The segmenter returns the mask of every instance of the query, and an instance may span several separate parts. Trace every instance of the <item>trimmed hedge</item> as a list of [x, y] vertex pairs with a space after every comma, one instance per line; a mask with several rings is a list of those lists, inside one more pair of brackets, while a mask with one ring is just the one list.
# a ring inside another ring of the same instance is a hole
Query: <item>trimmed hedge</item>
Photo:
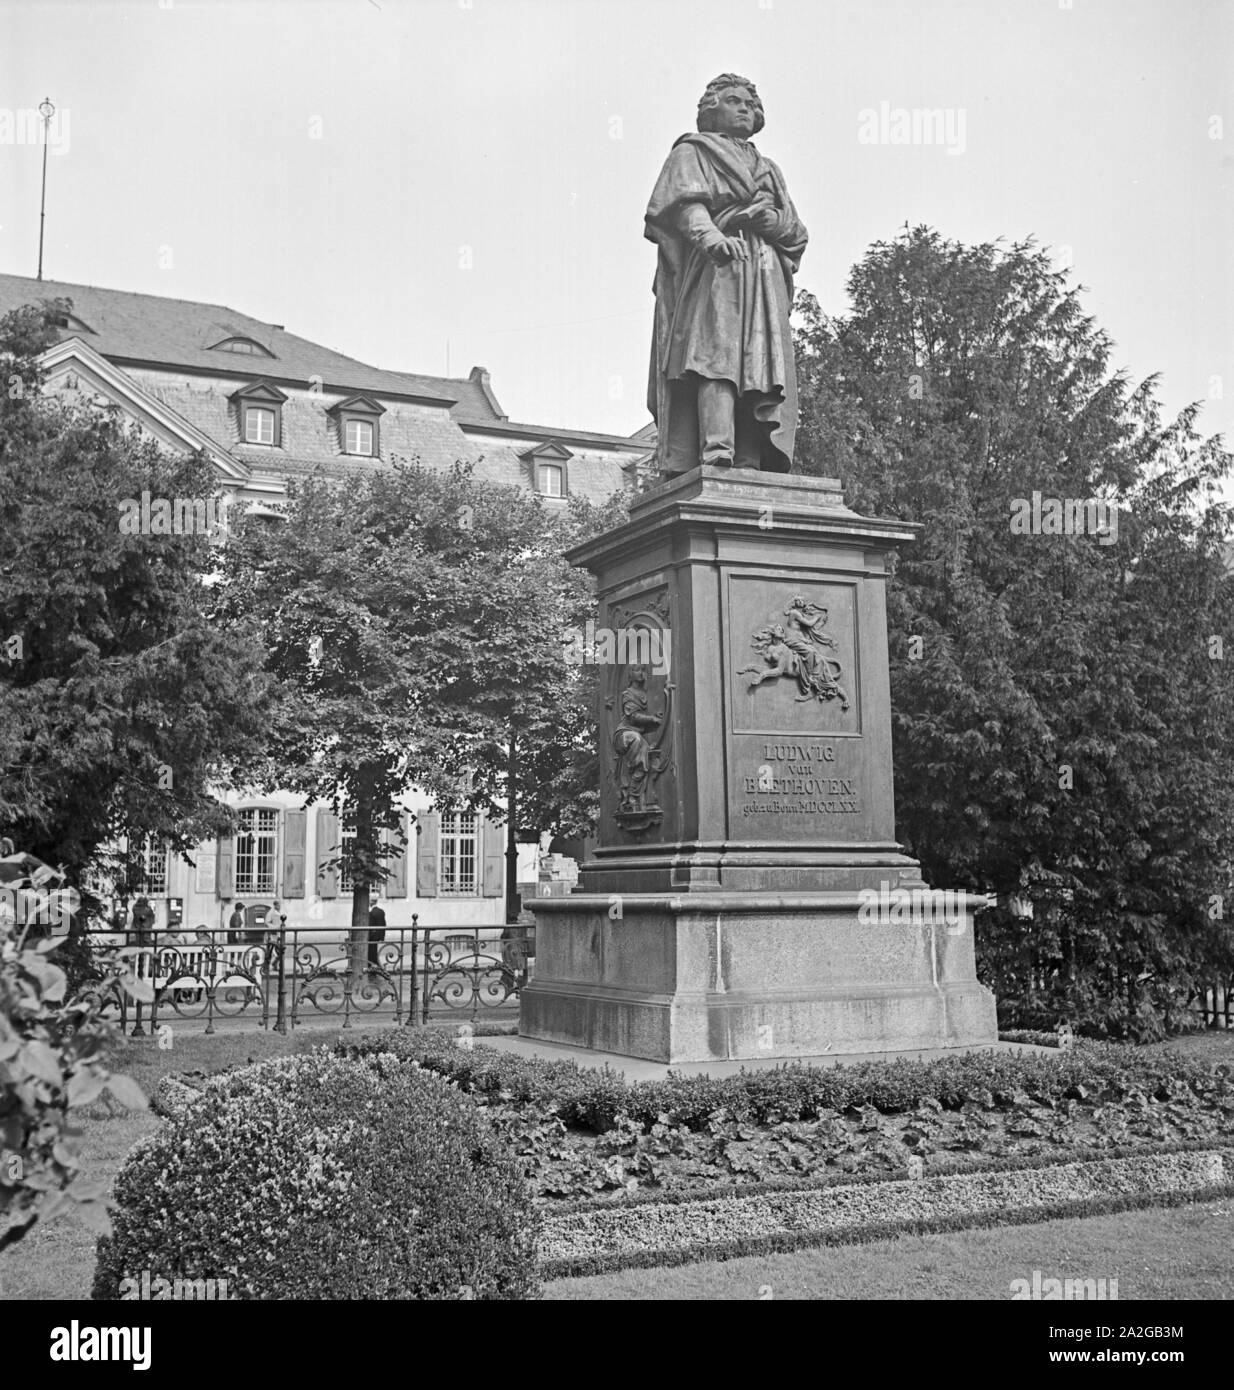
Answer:
[[621, 1116], [648, 1129], [656, 1122], [703, 1130], [718, 1109], [755, 1124], [817, 1119], [821, 1112], [870, 1106], [886, 1115], [908, 1111], [927, 1100], [955, 1110], [977, 1095], [991, 1094], [997, 1102], [1025, 1095], [1047, 1103], [1098, 1095], [1116, 1099], [1136, 1091], [1162, 1100], [1186, 1094], [1206, 1097], [1232, 1094], [1231, 1068], [1199, 1059], [1114, 1044], [1084, 1042], [1052, 1054], [972, 1053], [922, 1062], [899, 1059], [818, 1068], [792, 1063], [722, 1078], [670, 1074], [661, 1081], [627, 1083], [619, 1073], [606, 1069], [583, 1069], [573, 1063], [525, 1058], [479, 1045], [462, 1049], [454, 1038], [421, 1028], [360, 1035], [335, 1044], [340, 1055], [360, 1058], [384, 1051], [446, 1077], [477, 1097], [536, 1106], [555, 1112], [566, 1125], [601, 1133], [613, 1128]]
[[245, 1299], [520, 1299], [538, 1296], [535, 1257], [539, 1218], [517, 1165], [507, 1156], [483, 1114], [445, 1080], [377, 1051], [351, 1061], [323, 1050], [252, 1065], [214, 1079], [193, 1097], [180, 1085], [169, 1122], [133, 1150], [116, 1180], [113, 1235], [99, 1239], [93, 1298], [116, 1299], [125, 1278], [226, 1279], [229, 1297]]

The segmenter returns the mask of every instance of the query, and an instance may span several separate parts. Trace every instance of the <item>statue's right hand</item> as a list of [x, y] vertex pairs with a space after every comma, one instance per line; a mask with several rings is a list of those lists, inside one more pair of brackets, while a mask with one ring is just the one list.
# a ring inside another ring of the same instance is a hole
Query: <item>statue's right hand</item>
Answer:
[[748, 260], [748, 248], [744, 238], [737, 236], [729, 237], [725, 236], [708, 248], [708, 252], [713, 260], [718, 264], [726, 264], [731, 262]]

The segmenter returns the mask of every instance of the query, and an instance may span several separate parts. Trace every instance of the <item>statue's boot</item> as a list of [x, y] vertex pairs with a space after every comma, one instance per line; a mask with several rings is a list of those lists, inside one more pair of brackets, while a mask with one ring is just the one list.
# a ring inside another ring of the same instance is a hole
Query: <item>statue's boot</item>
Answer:
[[700, 446], [700, 462], [705, 466], [728, 467], [733, 466], [736, 450], [736, 412], [737, 394], [734, 384], [721, 380], [700, 380], [698, 387], [698, 411]]

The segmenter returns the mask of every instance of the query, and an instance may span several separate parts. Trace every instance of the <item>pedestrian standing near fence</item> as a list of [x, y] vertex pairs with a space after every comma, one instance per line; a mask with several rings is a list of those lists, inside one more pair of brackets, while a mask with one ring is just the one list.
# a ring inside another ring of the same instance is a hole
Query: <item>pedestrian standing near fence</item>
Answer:
[[145, 895], [141, 895], [135, 900], [131, 920], [131, 929], [134, 945], [143, 946], [150, 944], [154, 928], [155, 918], [153, 909]]
[[280, 938], [280, 934], [286, 924], [286, 916], [281, 906], [280, 900], [275, 899], [267, 913], [265, 923], [265, 941], [268, 946], [276, 945]]

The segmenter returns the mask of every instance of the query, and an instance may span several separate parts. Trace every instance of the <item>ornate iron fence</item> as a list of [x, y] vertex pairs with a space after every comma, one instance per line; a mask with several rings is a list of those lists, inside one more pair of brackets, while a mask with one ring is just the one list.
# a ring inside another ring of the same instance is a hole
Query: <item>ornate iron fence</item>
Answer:
[[[405, 1025], [428, 1022], [432, 1015], [479, 1018], [482, 1012], [514, 1007], [533, 966], [534, 929], [519, 927], [421, 927], [414, 915], [411, 926], [386, 926], [383, 941], [368, 940], [368, 929], [292, 925], [248, 941], [228, 941], [224, 932], [188, 938], [184, 932], [150, 932], [137, 941], [103, 929], [89, 931], [92, 965], [76, 996], [96, 999], [107, 1013], [114, 1009], [124, 1030], [140, 1037], [170, 1020], [205, 1021], [205, 1033], [215, 1033], [217, 1023], [238, 1018], [282, 1033], [314, 1019], [335, 1017], [344, 1029], [359, 1019]], [[126, 970], [147, 983], [154, 994], [150, 1002], [134, 1002], [118, 984]]]

